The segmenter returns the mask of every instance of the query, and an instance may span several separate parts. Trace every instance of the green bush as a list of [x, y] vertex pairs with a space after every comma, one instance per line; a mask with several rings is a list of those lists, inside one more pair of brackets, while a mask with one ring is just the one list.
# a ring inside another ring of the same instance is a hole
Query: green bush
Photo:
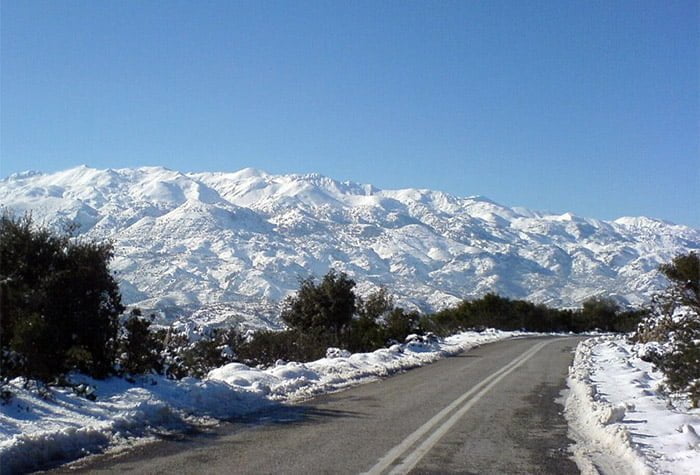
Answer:
[[557, 309], [521, 300], [513, 300], [490, 293], [479, 299], [466, 300], [455, 306], [430, 315], [421, 317], [420, 326], [424, 331], [429, 331], [442, 336], [469, 329], [495, 328], [502, 330], [520, 330], [546, 332], [583, 332], [598, 329], [605, 331], [632, 331], [641, 318], [644, 312], [634, 311], [622, 311], [613, 300], [601, 298], [588, 299], [581, 310]]
[[356, 297], [353, 291], [355, 283], [344, 274], [331, 270], [318, 285], [311, 279], [302, 280], [299, 292], [286, 301], [281, 316], [290, 329], [280, 332], [265, 331], [256, 333], [250, 340], [239, 347], [238, 355], [243, 361], [253, 364], [269, 365], [278, 360], [293, 361], [310, 361], [324, 357], [329, 347], [338, 347], [355, 352], [368, 352], [384, 347], [391, 341], [403, 341], [408, 335], [419, 331], [419, 314], [395, 307], [385, 288], [371, 294], [364, 299]]
[[674, 305], [690, 307], [696, 313], [700, 313], [700, 258], [696, 252], [689, 252], [691, 253], [676, 256], [671, 263], [664, 264], [660, 266], [660, 272], [670, 281], [670, 286], [667, 292], [667, 299]]
[[98, 378], [107, 376], [112, 370], [115, 357], [118, 317], [123, 309], [117, 284], [107, 266], [114, 253], [111, 244], [80, 240], [72, 236], [70, 231], [60, 233], [35, 225], [28, 214], [19, 219], [5, 212], [0, 219], [0, 340], [3, 358], [0, 367], [0, 375], [4, 377], [25, 376], [48, 381], [59, 377], [68, 371], [76, 369]]
[[355, 282], [345, 274], [330, 270], [318, 285], [312, 278], [302, 280], [299, 291], [293, 296], [286, 299], [281, 316], [282, 320], [291, 328], [304, 332], [310, 331], [316, 333], [320, 331], [326, 332], [332, 335], [336, 344], [340, 344], [342, 333], [349, 327], [356, 309], [356, 298], [354, 292]]
[[163, 369], [164, 357], [162, 353], [164, 349], [164, 344], [158, 333], [150, 330], [154, 316], [152, 315], [147, 318], [142, 317], [140, 309], [134, 309], [122, 323], [118, 343], [118, 351], [117, 364], [121, 373], [134, 375], [152, 372], [160, 373]]
[[598, 329], [602, 331], [613, 331], [617, 317], [621, 310], [619, 304], [610, 298], [598, 297], [594, 297], [585, 301], [580, 312], [580, 318], [583, 323], [583, 326], [589, 329]]
[[353, 352], [369, 352], [384, 346], [387, 341], [387, 333], [385, 327], [387, 316], [395, 307], [392, 299], [386, 289], [382, 288], [377, 291], [372, 293], [365, 298], [357, 297], [357, 301], [356, 305], [357, 313], [353, 318], [347, 333], [344, 337], [344, 346], [349, 350]]
[[416, 312], [407, 312], [401, 308], [394, 308], [387, 314], [384, 326], [384, 338], [385, 342], [404, 342], [407, 336], [414, 333], [421, 333], [419, 326], [420, 314]]
[[332, 339], [328, 334], [307, 332], [293, 329], [284, 331], [264, 331], [258, 332], [248, 341], [240, 345], [238, 349], [238, 358], [247, 364], [269, 366], [278, 360], [306, 362], [315, 360], [325, 357], [327, 348], [332, 346]]

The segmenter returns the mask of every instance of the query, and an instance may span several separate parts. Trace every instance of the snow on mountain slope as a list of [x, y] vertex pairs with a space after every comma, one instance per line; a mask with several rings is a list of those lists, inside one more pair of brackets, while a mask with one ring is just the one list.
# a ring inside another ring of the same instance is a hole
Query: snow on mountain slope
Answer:
[[98, 171], [84, 166], [52, 174], [30, 172], [14, 175], [0, 181], [0, 204], [18, 213], [30, 210], [37, 221], [50, 225], [73, 221], [79, 224], [79, 232], [89, 238], [112, 239], [117, 254], [113, 263], [126, 301], [147, 308], [159, 308], [169, 315], [196, 312], [216, 321], [215, 313], [230, 315], [230, 320], [261, 311], [273, 327], [276, 303], [297, 289], [299, 277], [324, 275], [331, 266], [357, 279], [360, 293], [384, 284], [402, 305], [425, 310], [437, 309], [490, 291], [559, 306], [572, 306], [593, 295], [611, 295], [629, 304], [641, 304], [663, 284], [655, 268], [678, 253], [700, 249], [700, 230], [648, 218], [623, 218], [610, 222], [578, 217], [571, 214], [555, 215], [505, 207], [482, 197], [459, 198], [442, 192], [420, 189], [380, 190], [370, 185], [342, 182], [318, 175], [272, 175], [250, 168], [233, 173], [182, 173], [158, 167]]

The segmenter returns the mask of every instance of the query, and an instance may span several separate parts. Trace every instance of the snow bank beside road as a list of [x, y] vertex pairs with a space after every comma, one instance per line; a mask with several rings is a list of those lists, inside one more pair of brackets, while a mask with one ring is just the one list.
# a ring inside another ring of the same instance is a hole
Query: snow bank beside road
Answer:
[[423, 341], [417, 337], [402, 345], [396, 345], [369, 353], [350, 354], [336, 349], [329, 349], [327, 357], [310, 363], [282, 362], [269, 369], [260, 370], [237, 363], [232, 363], [212, 371], [208, 375], [209, 380], [219, 380], [241, 389], [250, 388], [273, 400], [290, 401], [304, 399], [315, 395], [339, 390], [365, 381], [387, 376], [396, 372], [427, 364], [445, 356], [449, 356], [479, 345], [522, 334], [518, 332], [505, 332], [493, 330], [488, 330], [482, 333], [468, 332], [449, 337], [443, 340]]
[[92, 401], [78, 395], [70, 388], [55, 387], [40, 391], [24, 388], [25, 381], [17, 379], [10, 382], [9, 389], [14, 393], [10, 403], [0, 406], [0, 473], [5, 474], [34, 470], [58, 461], [67, 461], [114, 446], [132, 444], [166, 430], [182, 429], [188, 424], [204, 425], [218, 418], [225, 418], [258, 410], [270, 402], [256, 395], [235, 390], [225, 383], [187, 378], [181, 381], [168, 380], [161, 377], [143, 377], [136, 385], [115, 377], [101, 382], [78, 375], [71, 380], [94, 386], [97, 399]]
[[577, 462], [584, 473], [647, 474], [700, 474], [700, 413], [700, 409], [691, 410], [686, 407], [674, 407], [669, 399], [659, 390], [664, 376], [653, 369], [652, 365], [636, 357], [631, 346], [623, 338], [606, 336], [586, 340], [578, 345], [568, 381], [569, 393], [566, 402], [565, 414], [570, 426], [570, 435], [576, 442], [574, 449]]
[[344, 388], [434, 361], [479, 345], [517, 336], [522, 333], [490, 330], [481, 333], [467, 332], [437, 341], [423, 341], [419, 338], [370, 353], [349, 354], [338, 350], [331, 350], [326, 358], [309, 363], [281, 362], [272, 368], [262, 370], [235, 363], [213, 370], [205, 380], [190, 378], [174, 381], [159, 377], [145, 377], [133, 384], [121, 379], [97, 381], [79, 375], [72, 377], [72, 382], [94, 386], [96, 401], [79, 396], [70, 388], [49, 388], [43, 396], [35, 389], [25, 388], [22, 380], [13, 380], [8, 387], [14, 394], [9, 403], [0, 406], [0, 470], [2, 474], [33, 470], [60, 461], [65, 461], [110, 448], [136, 442], [165, 430], [182, 429], [188, 424], [205, 424], [248, 414], [280, 402], [293, 401]]

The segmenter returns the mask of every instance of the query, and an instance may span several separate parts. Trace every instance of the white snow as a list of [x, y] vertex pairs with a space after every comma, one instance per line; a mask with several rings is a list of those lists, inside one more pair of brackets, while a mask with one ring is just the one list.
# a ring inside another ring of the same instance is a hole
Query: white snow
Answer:
[[253, 413], [276, 404], [298, 401], [323, 393], [336, 391], [428, 363], [479, 345], [516, 336], [521, 333], [488, 330], [480, 333], [467, 332], [443, 339], [430, 341], [416, 337], [409, 337], [406, 343], [368, 353], [351, 354], [337, 349], [329, 349], [327, 357], [310, 363], [280, 362], [268, 369], [256, 369], [236, 362], [214, 370], [203, 380], [191, 378], [175, 381], [156, 376], [141, 377], [134, 384], [118, 378], [100, 381], [73, 374], [70, 382], [94, 388], [95, 402], [77, 395], [71, 388], [50, 387], [43, 396], [21, 379], [12, 380], [9, 385], [14, 395], [8, 404], [0, 405], [0, 461], [4, 473], [32, 470], [105, 450], [115, 450], [151, 439], [163, 431], [183, 429], [187, 424], [204, 425]]
[[549, 214], [502, 206], [482, 197], [463, 198], [425, 189], [381, 190], [373, 186], [338, 181], [319, 175], [272, 175], [252, 168], [233, 173], [182, 173], [157, 167], [105, 170], [81, 167], [50, 174], [19, 174], [0, 180], [0, 205], [20, 214], [31, 209], [36, 221], [50, 225], [76, 220], [83, 238], [114, 241], [115, 257], [113, 264], [126, 302], [148, 310], [158, 308], [167, 321], [184, 316], [209, 306], [237, 303], [230, 315], [238, 322], [253, 319], [261, 305], [271, 308], [298, 288], [298, 277], [321, 276], [334, 266], [347, 273], [359, 283], [389, 288], [400, 307], [433, 311], [460, 300], [493, 292], [557, 306], [576, 306], [591, 295], [613, 295], [634, 305], [642, 303], [665, 285], [656, 268], [677, 254], [700, 249], [700, 231], [647, 218], [624, 218], [609, 222], [563, 214]]
[[646, 362], [637, 357], [633, 347], [623, 337], [605, 336], [585, 340], [578, 345], [568, 381], [569, 390], [565, 406], [565, 414], [570, 426], [570, 435], [576, 442], [574, 449], [576, 460], [583, 473], [642, 474], [700, 474], [700, 409], [690, 409], [683, 400], [669, 398], [662, 390], [663, 375]]

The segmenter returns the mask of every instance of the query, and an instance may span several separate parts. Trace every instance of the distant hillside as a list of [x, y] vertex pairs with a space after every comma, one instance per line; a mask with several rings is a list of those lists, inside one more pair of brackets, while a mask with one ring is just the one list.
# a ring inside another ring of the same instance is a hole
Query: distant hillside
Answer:
[[640, 304], [664, 284], [655, 268], [678, 253], [700, 249], [700, 230], [648, 218], [622, 218], [609, 222], [566, 214], [554, 215], [505, 207], [480, 196], [463, 198], [425, 189], [381, 190], [372, 186], [334, 180], [320, 175], [271, 175], [251, 168], [232, 173], [182, 173], [161, 168], [102, 170], [80, 167], [53, 174], [23, 173], [0, 180], [0, 203], [19, 213], [30, 209], [37, 221], [52, 224], [76, 220], [83, 235], [114, 241], [117, 256], [113, 262], [126, 301], [149, 308], [196, 310], [199, 317], [217, 321], [243, 319], [253, 313], [268, 320], [247, 323], [251, 326], [275, 326], [275, 303], [297, 289], [299, 277], [324, 275], [330, 267], [347, 272], [360, 283], [360, 293], [382, 284], [395, 294], [400, 304], [429, 311], [489, 292], [560, 306], [574, 306], [592, 295], [611, 295], [628, 304]]

